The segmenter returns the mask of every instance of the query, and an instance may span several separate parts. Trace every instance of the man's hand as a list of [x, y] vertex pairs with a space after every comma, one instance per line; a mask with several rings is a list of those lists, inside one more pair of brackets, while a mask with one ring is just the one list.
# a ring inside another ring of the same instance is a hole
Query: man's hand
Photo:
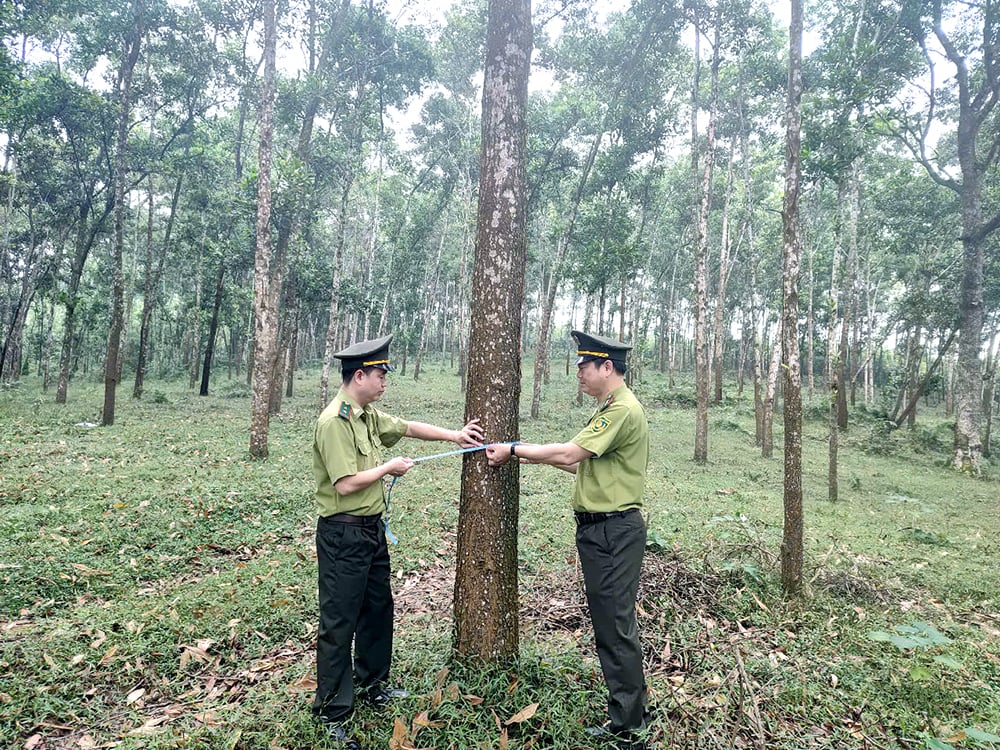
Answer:
[[385, 466], [389, 475], [396, 477], [405, 475], [415, 464], [414, 460], [404, 457], [396, 457], [386, 462]]
[[507, 463], [511, 459], [510, 443], [502, 443], [498, 444], [490, 444], [484, 449], [490, 466], [501, 466]]
[[484, 436], [483, 430], [479, 425], [479, 417], [469, 421], [462, 429], [455, 432], [454, 442], [464, 448], [478, 447], [482, 445], [482, 440]]

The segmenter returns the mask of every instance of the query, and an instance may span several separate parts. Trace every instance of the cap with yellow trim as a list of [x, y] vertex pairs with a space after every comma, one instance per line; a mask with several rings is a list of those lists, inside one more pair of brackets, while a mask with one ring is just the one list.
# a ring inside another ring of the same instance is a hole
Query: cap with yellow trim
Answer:
[[624, 365], [626, 361], [627, 353], [633, 347], [616, 340], [575, 330], [570, 333], [578, 346], [576, 365], [580, 365], [588, 361], [597, 361], [612, 360]]
[[347, 372], [371, 366], [378, 367], [386, 371], [390, 371], [394, 369], [390, 366], [389, 345], [392, 339], [392, 334], [385, 337], [358, 342], [334, 354], [335, 358], [340, 359], [342, 372]]

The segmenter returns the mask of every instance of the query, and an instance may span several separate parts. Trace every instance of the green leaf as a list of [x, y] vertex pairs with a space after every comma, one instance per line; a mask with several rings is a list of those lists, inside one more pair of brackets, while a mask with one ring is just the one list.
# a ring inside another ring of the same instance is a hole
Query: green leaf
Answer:
[[954, 658], [942, 655], [937, 655], [933, 657], [933, 661], [941, 664], [951, 669], [960, 670], [964, 668], [963, 664], [955, 659]]
[[975, 728], [966, 728], [964, 731], [968, 738], [975, 740], [979, 742], [1000, 744], [1000, 736]]
[[919, 666], [915, 666], [909, 670], [909, 677], [916, 682], [925, 682], [933, 679], [933, 675], [927, 667]]
[[921, 645], [920, 641], [903, 636], [883, 631], [871, 631], [866, 635], [871, 640], [891, 643], [899, 649], [904, 651], [915, 648]]
[[929, 737], [925, 737], [925, 746], [926, 750], [955, 750], [954, 746], [950, 744], [937, 739]]

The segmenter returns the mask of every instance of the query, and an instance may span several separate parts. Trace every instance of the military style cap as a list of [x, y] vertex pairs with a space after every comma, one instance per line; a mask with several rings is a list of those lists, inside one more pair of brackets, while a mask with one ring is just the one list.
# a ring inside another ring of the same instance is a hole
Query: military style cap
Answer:
[[624, 365], [626, 361], [627, 353], [633, 347], [616, 340], [575, 330], [570, 333], [576, 342], [578, 347], [576, 365], [580, 365], [588, 361], [600, 361], [609, 360], [616, 361]]
[[334, 354], [334, 357], [341, 360], [342, 373], [372, 366], [378, 367], [386, 371], [392, 371], [389, 355], [389, 345], [392, 339], [392, 334], [385, 337], [358, 342]]

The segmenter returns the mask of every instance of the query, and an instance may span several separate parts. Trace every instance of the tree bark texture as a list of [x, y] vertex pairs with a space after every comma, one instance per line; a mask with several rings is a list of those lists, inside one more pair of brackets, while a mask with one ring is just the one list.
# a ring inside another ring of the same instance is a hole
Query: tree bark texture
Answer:
[[707, 265], [708, 243], [708, 222], [711, 203], [711, 187], [714, 168], [715, 138], [718, 92], [719, 45], [718, 30], [716, 30], [712, 67], [712, 98], [710, 103], [705, 160], [700, 189], [701, 201], [697, 227], [698, 232], [695, 250], [695, 276], [694, 281], [695, 303], [695, 341], [696, 417], [694, 449], [694, 462], [702, 464], [706, 463], [708, 458], [708, 416], [710, 393], [710, 359], [708, 335], [708, 274]]
[[261, 91], [258, 182], [254, 279], [254, 335], [250, 438], [250, 457], [263, 460], [268, 454], [269, 408], [273, 355], [278, 328], [277, 295], [272, 288], [270, 234], [271, 200], [271, 172], [275, 86], [276, 30], [275, 15], [275, 0], [263, 0], [264, 42], [264, 73]]
[[[526, 141], [527, 85], [532, 44], [530, 0], [491, 0], [489, 7], [482, 122], [482, 142], [478, 216], [473, 281], [466, 419], [479, 417], [484, 431], [494, 439], [511, 440], [518, 436], [521, 320], [526, 258]], [[516, 460], [499, 469], [490, 468], [480, 454], [468, 455], [463, 462], [455, 588], [455, 654], [461, 658], [500, 663], [515, 659], [518, 649], [517, 537], [519, 486], [519, 467]]]
[[782, 584], [786, 595], [798, 595], [802, 592], [803, 576], [802, 418], [801, 385], [798, 333], [798, 284], [801, 267], [801, 245], [799, 225], [799, 200], [801, 161], [802, 27], [803, 21], [802, 0], [791, 0], [791, 11], [788, 97], [786, 109], [786, 150], [783, 219], [784, 228], [782, 349], [783, 353], [784, 480], [783, 493], [783, 536], [780, 555]]
[[116, 390], [120, 375], [118, 364], [124, 319], [124, 289], [123, 266], [126, 179], [128, 162], [126, 153], [129, 127], [132, 77], [139, 55], [143, 33], [143, 1], [139, 0], [134, 7], [134, 21], [126, 38], [118, 85], [119, 116], [116, 143], [114, 187], [114, 237], [112, 249], [112, 263], [111, 318], [105, 365], [105, 388], [102, 415], [102, 425], [113, 425], [115, 420]]

